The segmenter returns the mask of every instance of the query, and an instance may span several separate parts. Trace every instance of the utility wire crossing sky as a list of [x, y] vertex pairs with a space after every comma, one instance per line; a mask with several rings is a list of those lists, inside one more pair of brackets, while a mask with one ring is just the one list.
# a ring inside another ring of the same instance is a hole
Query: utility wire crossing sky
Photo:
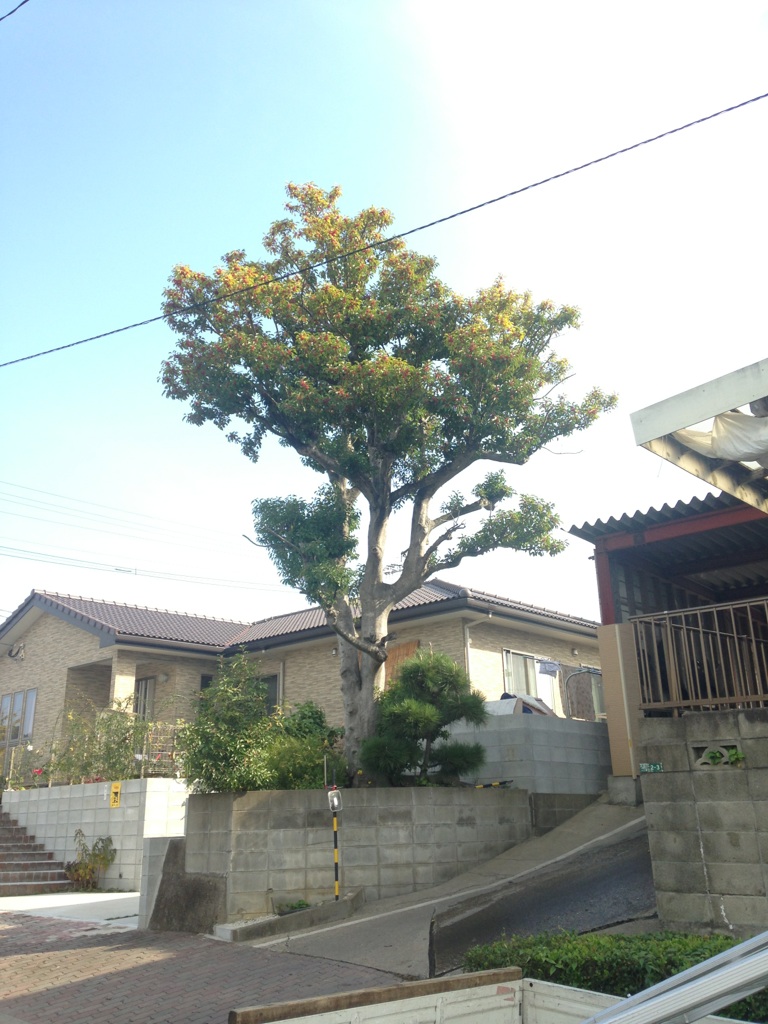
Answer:
[[[391, 235], [377, 243], [371, 243], [302, 267], [294, 271], [273, 277], [257, 284], [252, 285], [174, 310], [178, 313], [190, 312], [228, 299], [346, 259], [373, 248], [380, 248], [396, 240], [402, 239], [508, 199], [637, 149], [767, 98], [768, 93], [764, 93], [641, 141], [557, 173], [530, 184], [405, 231]], [[164, 319], [163, 314], [73, 342], [1, 363], [0, 368], [20, 363], [158, 322]]]
[[[197, 0], [105, 4], [99, 0], [8, 0], [0, 25], [3, 146], [12, 157], [3, 203], [0, 257], [0, 431], [4, 453], [0, 489], [0, 609], [15, 609], [33, 588], [248, 621], [298, 609], [302, 596], [282, 586], [266, 552], [253, 546], [252, 501], [281, 494], [311, 498], [320, 479], [277, 442], [266, 444], [254, 465], [212, 425], [190, 426], [182, 403], [167, 400], [158, 377], [177, 341], [161, 314], [135, 324], [139, 311], [161, 313], [162, 288], [178, 264], [208, 272], [233, 249], [259, 260], [264, 231], [283, 214], [286, 181], [341, 189], [345, 216], [374, 205], [393, 211], [398, 239], [417, 234], [447, 287], [470, 297], [500, 277], [510, 289], [581, 310], [581, 330], [560, 336], [556, 353], [572, 366], [566, 390], [576, 401], [594, 386], [619, 395], [619, 406], [587, 431], [508, 471], [509, 486], [552, 503], [567, 528], [709, 493], [709, 487], [634, 445], [628, 413], [766, 357], [762, 298], [768, 273], [768, 102], [768, 0], [648, 0], [639, 7], [608, 0], [478, 0], [470, 6], [458, 0], [291, 0], [290, 4]], [[539, 559], [506, 551], [466, 561], [444, 575], [449, 582], [592, 619], [598, 612], [592, 547], [572, 538], [563, 555]], [[467, 493], [486, 473], [483, 465], [458, 482]], [[397, 562], [402, 536], [394, 529], [387, 561]], [[86, 344], [124, 333], [122, 344]], [[467, 197], [497, 197], [471, 206]]]

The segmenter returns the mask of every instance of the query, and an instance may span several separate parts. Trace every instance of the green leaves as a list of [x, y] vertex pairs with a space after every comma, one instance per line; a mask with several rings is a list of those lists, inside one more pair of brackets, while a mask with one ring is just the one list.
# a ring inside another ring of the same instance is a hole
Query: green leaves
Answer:
[[408, 773], [425, 782], [431, 769], [440, 769], [444, 774], [453, 775], [473, 771], [483, 763], [485, 755], [482, 746], [448, 741], [447, 725], [462, 719], [472, 724], [481, 725], [486, 720], [485, 702], [482, 693], [472, 690], [466, 673], [448, 656], [440, 653], [420, 652], [401, 666], [399, 677], [378, 696], [379, 720], [375, 736], [363, 743], [362, 763], [371, 773], [383, 775], [393, 784], [403, 784]]
[[64, 870], [68, 877], [74, 884], [76, 889], [90, 891], [97, 887], [100, 875], [108, 869], [115, 860], [117, 853], [111, 836], [99, 837], [94, 840], [93, 844], [89, 845], [81, 828], [77, 828], [74, 834], [76, 850], [76, 859], [65, 864]]
[[[230, 252], [212, 276], [177, 266], [165, 295], [165, 318], [182, 340], [163, 367], [162, 378], [167, 396], [192, 402], [188, 418], [195, 423], [211, 421], [223, 429], [236, 425], [228, 436], [256, 459], [264, 432], [273, 432], [297, 449], [313, 447], [364, 492], [383, 456], [399, 467], [400, 478], [413, 487], [460, 451], [474, 461], [488, 455], [521, 465], [542, 443], [584, 427], [614, 401], [595, 389], [583, 403], [547, 402], [545, 393], [565, 380], [569, 365], [549, 350], [553, 338], [578, 323], [578, 311], [508, 290], [500, 278], [470, 299], [455, 295], [435, 276], [435, 260], [409, 251], [401, 241], [382, 244], [393, 217], [386, 211], [370, 208], [351, 218], [340, 214], [338, 187], [326, 192], [311, 184], [289, 186], [288, 217], [274, 223], [264, 239], [271, 261], [249, 262], [242, 251]], [[328, 258], [334, 261], [292, 277], [286, 275]], [[328, 468], [322, 460], [310, 463], [322, 472]], [[340, 260], [340, 254], [372, 245]], [[338, 445], [340, 433], [353, 444]], [[358, 458], [344, 457], [353, 448]]]
[[355, 531], [359, 524], [359, 513], [338, 487], [329, 486], [319, 489], [314, 500], [309, 502], [294, 496], [258, 500], [253, 503], [255, 526], [260, 542], [265, 545], [284, 583], [301, 591], [325, 607], [332, 604], [340, 592], [349, 593], [354, 587], [355, 571], [348, 565], [358, 552]]
[[273, 727], [267, 712], [265, 687], [260, 682], [258, 667], [241, 652], [227, 661], [222, 661], [211, 686], [201, 693], [196, 719], [182, 727], [177, 737], [183, 774], [197, 792], [219, 792], [269, 788], [273, 778], [264, 753]]
[[433, 571], [456, 566], [466, 557], [474, 557], [501, 548], [522, 551], [534, 556], [559, 553], [565, 546], [564, 542], [551, 535], [559, 525], [560, 521], [551, 504], [528, 495], [520, 495], [517, 510], [503, 510], [489, 514], [479, 529], [470, 535], [461, 535], [456, 543], [433, 562]]
[[149, 746], [150, 735], [157, 725], [133, 713], [133, 697], [100, 709], [86, 701], [78, 711], [70, 710], [63, 717], [51, 746], [44, 772], [47, 779], [75, 784], [99, 780], [120, 780], [138, 777], [142, 768], [142, 759]]
[[[161, 378], [166, 396], [188, 403], [187, 419], [194, 424], [213, 423], [254, 462], [266, 435], [274, 435], [326, 481], [313, 498], [271, 497], [253, 503], [257, 532], [284, 581], [321, 605], [343, 640], [362, 653], [359, 666], [341, 665], [348, 742], [358, 749], [357, 723], [372, 721], [375, 679], [384, 652], [388, 612], [436, 571], [500, 547], [536, 554], [557, 554], [564, 544], [552, 534], [559, 522], [550, 505], [523, 495], [512, 509], [500, 505], [514, 495], [500, 471], [489, 473], [466, 502], [459, 490], [444, 498], [458, 476], [478, 462], [522, 466], [551, 441], [584, 429], [616, 401], [595, 387], [580, 401], [561, 394], [570, 366], [552, 347], [556, 339], [579, 322], [578, 310], [510, 290], [501, 278], [472, 296], [457, 295], [437, 276], [435, 259], [410, 251], [402, 239], [386, 241], [394, 219], [388, 211], [372, 206], [350, 217], [340, 212], [341, 189], [324, 190], [313, 183], [287, 185], [286, 214], [266, 231], [263, 259], [249, 260], [241, 249], [228, 253], [211, 275], [176, 266], [165, 294], [164, 314], [179, 342], [163, 366]], [[398, 576], [388, 577], [387, 531], [392, 512], [411, 504], [411, 533]], [[361, 522], [358, 503], [367, 506], [367, 544], [359, 559], [355, 538]], [[472, 514], [485, 517], [471, 534], [466, 523]], [[430, 503], [442, 500], [442, 515], [433, 516]], [[362, 633], [352, 622], [368, 622]]]
[[242, 652], [232, 658], [222, 662], [211, 686], [201, 693], [196, 719], [181, 729], [177, 739], [184, 776], [197, 792], [223, 792], [271, 789], [319, 788], [323, 783], [324, 759], [343, 776], [346, 766], [336, 746], [341, 731], [328, 727], [323, 710], [310, 702], [300, 705], [291, 714], [281, 709], [268, 713], [265, 688], [260, 681], [258, 666]]
[[[722, 935], [694, 935], [666, 932], [637, 935], [577, 934], [573, 932], [564, 931], [534, 936], [511, 936], [490, 944], [471, 948], [464, 957], [464, 971], [488, 970], [511, 966], [521, 967], [524, 976], [597, 992], [622, 996], [633, 995], [658, 982], [681, 972], [734, 946], [735, 939]], [[732, 1019], [762, 1022], [768, 1017], [768, 994], [765, 990], [719, 1012]]]
[[500, 502], [513, 495], [514, 491], [507, 483], [503, 472], [499, 471], [488, 474], [484, 480], [473, 489], [473, 494], [483, 502], [484, 506], [492, 511]]

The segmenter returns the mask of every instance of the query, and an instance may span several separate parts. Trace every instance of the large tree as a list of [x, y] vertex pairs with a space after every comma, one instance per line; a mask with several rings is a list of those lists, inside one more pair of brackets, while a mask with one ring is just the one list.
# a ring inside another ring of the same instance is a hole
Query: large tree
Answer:
[[[255, 462], [266, 434], [275, 436], [325, 479], [313, 498], [273, 497], [253, 502], [257, 536], [269, 551], [283, 581], [321, 605], [340, 640], [340, 672], [345, 715], [345, 746], [351, 768], [357, 767], [361, 740], [374, 733], [376, 688], [387, 654], [389, 612], [433, 574], [496, 548], [554, 555], [563, 545], [552, 534], [559, 521], [550, 503], [512, 491], [501, 470], [490, 471], [468, 496], [451, 489], [458, 476], [477, 463], [523, 465], [547, 443], [585, 428], [615, 400], [595, 388], [577, 402], [558, 393], [570, 367], [552, 351], [553, 338], [578, 322], [578, 310], [509, 291], [500, 279], [470, 298], [455, 293], [437, 278], [435, 260], [411, 251], [401, 239], [386, 240], [393, 216], [385, 209], [369, 208], [350, 218], [339, 211], [340, 188], [324, 191], [313, 184], [288, 186], [287, 218], [274, 222], [264, 239], [266, 259], [250, 261], [241, 250], [229, 253], [211, 275], [176, 266], [165, 294], [164, 316], [180, 340], [161, 372], [166, 395], [191, 403], [186, 419], [195, 424], [213, 422]], [[388, 562], [387, 532], [393, 512], [410, 507], [410, 538], [394, 566]], [[366, 534], [357, 552], [361, 521]]]

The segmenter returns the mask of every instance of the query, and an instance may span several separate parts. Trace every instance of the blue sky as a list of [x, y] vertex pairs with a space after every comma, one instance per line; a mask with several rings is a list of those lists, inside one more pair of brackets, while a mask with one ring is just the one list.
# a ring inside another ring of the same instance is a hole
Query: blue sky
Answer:
[[[768, 91], [768, 2], [649, 2], [645, 3], [406, 0], [248, 2], [32, 0], [0, 25], [4, 179], [0, 241], [0, 363], [159, 314], [162, 289], [176, 262], [210, 272], [224, 252], [240, 247], [257, 257], [265, 229], [281, 214], [287, 180], [341, 185], [349, 213], [369, 204], [389, 206], [403, 231]], [[442, 276], [454, 288], [470, 293], [502, 273], [508, 286], [581, 307], [583, 326], [557, 346], [575, 369], [568, 388], [577, 395], [595, 383], [619, 393], [620, 407], [599, 425], [509, 474], [514, 487], [555, 501], [565, 527], [707, 493], [697, 481], [634, 446], [628, 413], [765, 356], [768, 99], [701, 126], [415, 236], [411, 245], [438, 258]], [[266, 556], [241, 537], [250, 531], [250, 501], [264, 494], [312, 491], [316, 481], [284, 449], [270, 448], [258, 465], [251, 464], [214, 428], [185, 425], [182, 405], [164, 398], [156, 377], [175, 339], [161, 323], [0, 369], [0, 616], [38, 588], [249, 620], [302, 606], [302, 598], [282, 588]], [[466, 563], [448, 575], [457, 582], [550, 608], [598, 617], [590, 547], [574, 539], [567, 554], [546, 561], [505, 552]]]

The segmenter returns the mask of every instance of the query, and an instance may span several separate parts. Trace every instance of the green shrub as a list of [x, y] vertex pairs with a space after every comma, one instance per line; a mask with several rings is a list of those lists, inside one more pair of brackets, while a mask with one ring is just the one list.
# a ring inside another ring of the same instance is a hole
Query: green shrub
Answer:
[[461, 743], [449, 740], [448, 725], [462, 719], [472, 724], [481, 725], [487, 717], [482, 693], [472, 689], [466, 674], [447, 654], [420, 652], [402, 664], [399, 675], [378, 697], [378, 719], [376, 734], [362, 743], [361, 762], [367, 772], [385, 777], [391, 785], [401, 785], [410, 780], [422, 783], [435, 778], [434, 771], [450, 778], [474, 771], [484, 763], [485, 755], [483, 745]]
[[[463, 967], [466, 972], [513, 966], [521, 967], [523, 976], [622, 997], [635, 994], [733, 946], [736, 940], [718, 935], [701, 936], [664, 932], [632, 936], [563, 932], [534, 936], [512, 936], [487, 945], [472, 948], [465, 955]], [[768, 1019], [768, 992], [761, 992], [718, 1012], [722, 1015], [742, 1020], [762, 1022]]]
[[268, 713], [265, 687], [261, 682], [257, 665], [242, 653], [222, 663], [209, 688], [201, 693], [196, 719], [180, 729], [177, 741], [183, 773], [196, 792], [225, 792], [270, 789], [298, 789], [321, 788], [324, 780], [324, 759], [344, 777], [347, 768], [336, 746], [340, 732], [328, 726], [322, 709], [310, 702], [300, 705], [291, 712], [281, 709]]
[[265, 750], [271, 729], [267, 706], [266, 689], [261, 681], [258, 667], [242, 653], [226, 661], [222, 660], [210, 687], [201, 692], [195, 720], [182, 726], [176, 738], [183, 775], [197, 793], [222, 792], [270, 788], [272, 775], [266, 761]]
[[304, 737], [284, 735], [273, 737], [265, 752], [265, 762], [272, 776], [270, 785], [273, 790], [318, 790], [323, 787], [327, 776], [329, 781], [335, 778], [345, 779], [347, 775], [347, 764], [343, 755], [327, 743], [323, 736], [308, 736]]
[[83, 830], [78, 828], [74, 835], [76, 846], [76, 859], [65, 864], [64, 871], [78, 890], [94, 890], [97, 886], [100, 876], [115, 860], [117, 851], [114, 847], [111, 836], [101, 837], [95, 839], [92, 845], [87, 844]]

